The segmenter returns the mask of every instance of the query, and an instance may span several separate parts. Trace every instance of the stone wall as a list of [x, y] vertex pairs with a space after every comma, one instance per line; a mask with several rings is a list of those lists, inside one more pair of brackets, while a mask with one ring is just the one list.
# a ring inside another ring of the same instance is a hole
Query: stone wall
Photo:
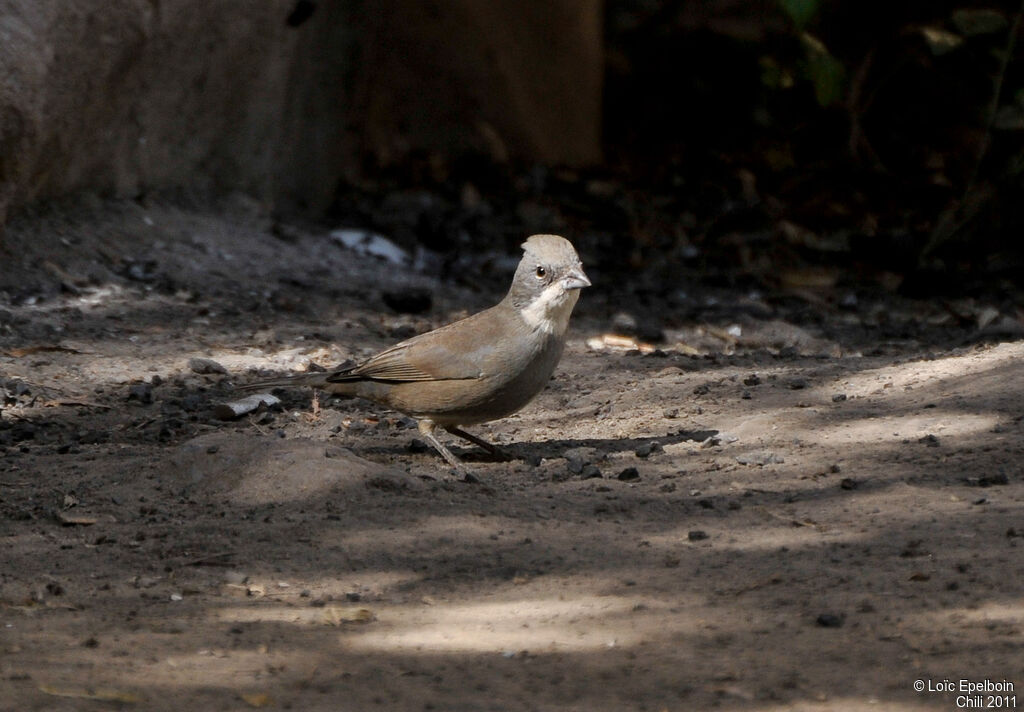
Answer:
[[[601, 60], [600, 0], [481, 3], [476, 0], [419, 1], [247, 0], [0, 0], [0, 225], [11, 207], [82, 191], [131, 197], [152, 189], [180, 186], [246, 191], [271, 204], [321, 210], [331, 203], [342, 177], [353, 178], [367, 154], [379, 163], [396, 162], [409, 150], [452, 152], [483, 148], [494, 156], [570, 164], [593, 162], [599, 155]], [[315, 11], [303, 23], [296, 8]]]

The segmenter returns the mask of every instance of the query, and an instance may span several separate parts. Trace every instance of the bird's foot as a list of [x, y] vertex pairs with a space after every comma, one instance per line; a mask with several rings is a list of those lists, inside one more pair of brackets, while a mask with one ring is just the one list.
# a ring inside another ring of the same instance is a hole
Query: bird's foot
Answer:
[[480, 447], [488, 452], [491, 456], [500, 461], [510, 461], [515, 458], [506, 451], [483, 439], [454, 426], [450, 426], [445, 429], [450, 433], [466, 440]]

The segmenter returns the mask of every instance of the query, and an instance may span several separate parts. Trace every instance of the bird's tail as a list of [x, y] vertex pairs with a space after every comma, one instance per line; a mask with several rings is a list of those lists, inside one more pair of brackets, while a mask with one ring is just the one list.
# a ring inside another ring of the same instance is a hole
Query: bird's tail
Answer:
[[267, 390], [279, 387], [305, 387], [324, 388], [328, 387], [327, 377], [331, 375], [330, 371], [295, 374], [274, 379], [236, 386], [239, 391], [254, 391]]

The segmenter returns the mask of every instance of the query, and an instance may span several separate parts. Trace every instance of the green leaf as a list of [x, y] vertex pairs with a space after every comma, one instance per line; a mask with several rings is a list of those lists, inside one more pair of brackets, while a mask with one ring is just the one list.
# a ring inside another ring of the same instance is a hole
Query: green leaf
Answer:
[[781, 8], [790, 18], [798, 29], [803, 29], [806, 25], [814, 16], [817, 12], [819, 4], [818, 0], [778, 0]]
[[842, 99], [845, 80], [845, 69], [841, 62], [832, 55], [821, 41], [806, 32], [800, 37], [805, 50], [805, 59], [807, 67], [807, 75], [813, 84], [817, 101], [820, 106], [825, 107], [835, 104]]

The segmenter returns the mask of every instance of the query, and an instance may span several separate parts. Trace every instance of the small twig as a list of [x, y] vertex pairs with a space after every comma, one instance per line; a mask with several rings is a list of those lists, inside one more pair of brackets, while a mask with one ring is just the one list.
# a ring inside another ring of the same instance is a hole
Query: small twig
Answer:
[[964, 193], [964, 197], [973, 190], [979, 175], [981, 166], [991, 144], [991, 137], [996, 115], [1000, 104], [1005, 78], [1009, 64], [1012, 58], [1021, 18], [1024, 13], [1024, 0], [1022, 0], [1020, 7], [1014, 16], [998, 71], [996, 75], [991, 100], [987, 112], [985, 130], [979, 143], [974, 165]]
[[261, 427], [255, 420], [255, 416], [250, 416], [248, 420], [250, 424], [259, 432], [263, 435], [269, 435], [268, 431]]
[[69, 407], [76, 406], [89, 407], [103, 409], [112, 409], [112, 406], [102, 404], [83, 400], [71, 399], [59, 399], [44, 402], [42, 407]]
[[882, 172], [886, 170], [884, 165], [865, 134], [862, 123], [862, 118], [867, 112], [874, 100], [874, 94], [864, 99], [864, 90], [868, 76], [874, 60], [875, 49], [873, 46], [865, 55], [852, 78], [846, 106], [849, 118], [848, 150], [852, 159], [857, 160], [862, 150], [872, 164], [874, 170]]
[[234, 556], [235, 551], [225, 551], [194, 559], [184, 562], [183, 566], [193, 566], [210, 565], [219, 566], [228, 565], [224, 562], [219, 560]]
[[934, 250], [958, 233], [980, 209], [988, 196], [976, 195], [982, 165], [990, 147], [993, 128], [1002, 95], [1004, 81], [1014, 50], [1022, 15], [1024, 15], [1024, 0], [1021, 4], [1014, 16], [1007, 39], [1006, 45], [994, 83], [992, 95], [987, 111], [984, 131], [978, 144], [973, 166], [962, 195], [959, 201], [953, 200], [938, 218], [927, 243], [921, 252], [921, 258], [931, 255]]

